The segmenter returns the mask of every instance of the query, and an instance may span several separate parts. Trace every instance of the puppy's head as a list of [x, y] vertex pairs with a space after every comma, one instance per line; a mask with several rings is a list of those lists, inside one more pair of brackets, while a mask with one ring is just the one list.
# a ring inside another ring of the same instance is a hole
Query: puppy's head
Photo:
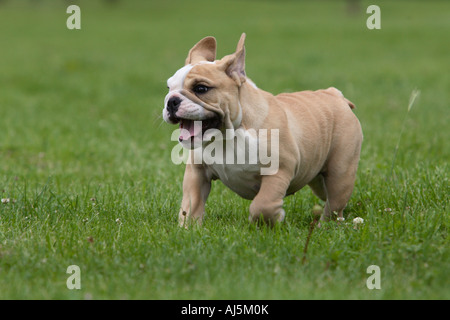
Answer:
[[235, 53], [227, 56], [219, 60], [215, 60], [216, 54], [216, 40], [212, 37], [207, 37], [198, 42], [189, 52], [185, 62], [185, 66], [178, 70], [167, 82], [169, 92], [165, 97], [163, 113], [163, 117], [166, 122], [172, 124], [179, 124], [181, 130], [179, 140], [183, 147], [192, 148], [196, 145], [200, 145], [210, 140], [207, 129], [234, 129], [241, 125], [242, 112], [239, 100], [239, 89], [246, 80], [245, 69], [245, 50], [244, 46], [245, 34], [242, 34]]

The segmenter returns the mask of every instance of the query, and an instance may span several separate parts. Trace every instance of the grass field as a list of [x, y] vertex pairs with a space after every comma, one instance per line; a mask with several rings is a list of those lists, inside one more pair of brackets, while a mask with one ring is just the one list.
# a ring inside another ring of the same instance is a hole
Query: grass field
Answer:
[[[366, 7], [373, 2], [364, 1], [351, 10], [345, 1], [201, 1], [113, 1], [73, 1], [81, 7], [81, 30], [66, 29], [68, 1], [0, 1], [0, 198], [5, 199], [0, 205], [0, 299], [449, 299], [449, 192], [448, 175], [449, 145], [450, 59], [450, 1], [376, 1], [381, 9], [381, 30], [366, 29]], [[321, 202], [306, 188], [285, 200], [286, 221], [272, 230], [248, 224], [249, 201], [241, 199], [216, 180], [207, 204], [203, 227], [183, 230], [177, 224], [184, 167], [172, 164], [170, 154], [175, 143], [169, 140], [174, 127], [164, 123], [161, 116], [167, 78], [183, 65], [187, 52], [202, 36], [213, 35], [218, 39], [218, 56], [232, 53], [242, 32], [247, 32], [247, 74], [261, 88], [276, 93], [337, 86], [354, 104], [365, 135], [356, 188], [345, 212], [346, 224], [331, 222], [312, 232], [305, 264], [302, 259], [314, 205]], [[81, 290], [69, 290], [66, 285], [69, 265], [79, 265], [81, 272]], [[369, 265], [380, 266], [381, 289], [368, 290], [366, 283]], [[421, 92], [408, 113], [408, 101], [415, 88]], [[361, 216], [365, 223], [356, 231], [350, 221]]]

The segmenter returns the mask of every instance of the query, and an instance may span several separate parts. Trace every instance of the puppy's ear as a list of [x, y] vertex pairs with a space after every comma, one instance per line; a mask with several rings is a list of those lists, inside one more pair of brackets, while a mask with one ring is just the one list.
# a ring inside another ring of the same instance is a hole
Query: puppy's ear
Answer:
[[190, 50], [185, 62], [186, 65], [190, 64], [194, 64], [201, 61], [207, 61], [214, 62], [216, 55], [216, 39], [210, 36], [202, 39]]
[[243, 32], [238, 43], [236, 50], [236, 52], [240, 52], [238, 51], [243, 50], [245, 51], [244, 43], [245, 43], [246, 34], [244, 33]]
[[238, 43], [235, 53], [224, 58], [227, 58], [224, 64], [225, 68], [225, 72], [226, 72], [228, 76], [235, 80], [238, 85], [239, 86], [246, 81], [245, 64], [245, 48], [244, 44], [246, 35], [247, 34], [243, 33]]

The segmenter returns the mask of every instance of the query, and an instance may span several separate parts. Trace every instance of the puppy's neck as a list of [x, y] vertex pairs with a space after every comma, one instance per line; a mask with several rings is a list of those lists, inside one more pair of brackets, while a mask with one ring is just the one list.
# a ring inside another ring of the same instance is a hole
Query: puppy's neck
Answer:
[[251, 129], [249, 128], [257, 129], [261, 128], [262, 125], [269, 112], [269, 107], [268, 102], [273, 96], [273, 95], [258, 88], [256, 86], [249, 78], [241, 86], [239, 90], [239, 98], [242, 110], [242, 120], [240, 126], [246, 129]]

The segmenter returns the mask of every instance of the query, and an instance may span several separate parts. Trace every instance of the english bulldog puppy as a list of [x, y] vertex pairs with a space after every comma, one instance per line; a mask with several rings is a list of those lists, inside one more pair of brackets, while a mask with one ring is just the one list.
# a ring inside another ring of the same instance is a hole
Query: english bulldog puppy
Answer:
[[[192, 222], [201, 223], [205, 212], [205, 203], [210, 192], [212, 180], [219, 179], [228, 187], [243, 198], [251, 199], [249, 221], [263, 220], [267, 223], [274, 224], [284, 219], [283, 199], [307, 185], [325, 204], [320, 220], [328, 220], [334, 212], [338, 218], [343, 219], [343, 211], [351, 196], [355, 181], [363, 136], [360, 123], [352, 110], [355, 106], [337, 89], [332, 87], [322, 90], [275, 94], [259, 89], [247, 76], [245, 70], [245, 32], [241, 37], [234, 53], [216, 61], [216, 41], [214, 37], [207, 37], [199, 41], [189, 52], [184, 65], [167, 82], [169, 91], [164, 100], [163, 118], [167, 123], [179, 125], [180, 133], [178, 140], [183, 147], [189, 149], [189, 158], [186, 165], [183, 183], [183, 194], [179, 216], [180, 225], [186, 226]], [[215, 152], [207, 152], [213, 143]], [[198, 152], [203, 153], [203, 157], [195, 157]]]

